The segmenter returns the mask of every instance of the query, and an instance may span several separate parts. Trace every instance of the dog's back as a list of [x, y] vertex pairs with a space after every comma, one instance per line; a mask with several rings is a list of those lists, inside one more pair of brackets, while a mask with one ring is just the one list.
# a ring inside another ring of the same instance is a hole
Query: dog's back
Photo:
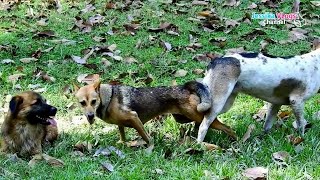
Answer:
[[[294, 91], [302, 91], [306, 94], [311, 94], [318, 91], [320, 86], [320, 81], [314, 81], [320, 77], [320, 53], [312, 52], [304, 55], [284, 58], [285, 57], [270, 57], [259, 53], [239, 54], [227, 55], [223, 58], [231, 57], [235, 58], [239, 61], [241, 69], [240, 75], [238, 78], [235, 90], [251, 95], [276, 104], [288, 104], [289, 102], [288, 98], [290, 93]], [[313, 57], [318, 56], [318, 59]], [[311, 97], [309, 96], [305, 98]]]

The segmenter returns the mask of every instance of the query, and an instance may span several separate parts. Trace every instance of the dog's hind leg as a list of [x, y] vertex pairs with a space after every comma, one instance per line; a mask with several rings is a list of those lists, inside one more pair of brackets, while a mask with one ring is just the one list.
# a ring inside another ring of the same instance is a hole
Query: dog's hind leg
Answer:
[[208, 111], [211, 111], [209, 113], [205, 114], [204, 118], [199, 128], [198, 136], [197, 138], [197, 142], [202, 142], [204, 139], [208, 129], [210, 126], [221, 112], [226, 112], [232, 105], [237, 94], [232, 94], [236, 81], [232, 80], [228, 82], [230, 83], [226, 83], [218, 87], [216, 85], [217, 90], [212, 91], [213, 96], [212, 103], [212, 108]]
[[290, 103], [294, 112], [296, 119], [297, 128], [301, 136], [305, 135], [304, 134], [305, 128], [305, 124], [306, 126], [307, 122], [304, 118], [303, 116], [304, 104], [302, 97], [303, 96], [297, 95], [292, 95], [288, 98], [290, 99]]
[[277, 118], [277, 114], [281, 106], [282, 105], [274, 104], [269, 103], [268, 105], [268, 109], [265, 122], [264, 125], [264, 130], [266, 133], [269, 132], [273, 125], [273, 123], [276, 119]]

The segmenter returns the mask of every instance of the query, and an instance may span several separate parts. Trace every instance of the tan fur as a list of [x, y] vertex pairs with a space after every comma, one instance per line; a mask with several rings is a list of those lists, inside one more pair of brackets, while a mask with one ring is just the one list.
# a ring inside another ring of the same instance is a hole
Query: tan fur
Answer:
[[22, 103], [18, 105], [16, 113], [11, 112], [11, 109], [6, 116], [1, 128], [1, 151], [7, 153], [17, 153], [22, 156], [28, 156], [40, 153], [42, 152], [42, 142], [47, 141], [52, 142], [56, 139], [58, 135], [58, 131], [56, 126], [50, 125], [34, 124], [30, 124], [26, 118], [27, 113], [32, 110], [32, 105], [36, 102], [38, 97], [32, 92], [28, 91], [29, 92], [24, 92], [14, 97], [11, 101], [18, 101]]
[[[174, 116], [178, 122], [184, 123], [193, 121], [197, 124], [201, 123], [204, 116], [203, 112], [198, 112], [197, 107], [200, 103], [200, 98], [196, 95], [181, 86], [173, 87], [138, 88], [134, 88], [129, 86], [114, 86], [103, 84], [100, 85], [100, 81], [92, 84], [81, 87], [75, 86], [76, 93], [75, 95], [80, 103], [82, 103], [82, 108], [90, 123], [94, 123], [94, 120], [90, 119], [88, 115], [94, 111], [96, 116], [100, 117], [105, 122], [118, 125], [120, 133], [120, 141], [125, 141], [125, 136], [124, 127], [130, 127], [135, 128], [144, 140], [148, 143], [150, 142], [150, 138], [144, 129], [143, 124], [155, 117], [162, 114], [168, 113], [175, 114]], [[233, 138], [236, 139], [234, 131], [227, 126], [223, 124], [218, 120], [215, 120], [211, 127], [225, 132]], [[96, 104], [91, 103], [92, 99], [96, 100]], [[112, 91], [111, 96], [109, 91]], [[108, 95], [105, 93], [109, 92]]]

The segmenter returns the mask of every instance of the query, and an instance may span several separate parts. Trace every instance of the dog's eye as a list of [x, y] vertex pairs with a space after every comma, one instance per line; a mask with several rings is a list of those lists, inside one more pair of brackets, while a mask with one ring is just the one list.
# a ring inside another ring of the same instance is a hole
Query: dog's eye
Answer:
[[80, 103], [83, 107], [84, 105], [85, 107], [86, 103], [85, 101], [81, 101]]
[[92, 100], [91, 102], [91, 106], [92, 105], [96, 104], [96, 100]]

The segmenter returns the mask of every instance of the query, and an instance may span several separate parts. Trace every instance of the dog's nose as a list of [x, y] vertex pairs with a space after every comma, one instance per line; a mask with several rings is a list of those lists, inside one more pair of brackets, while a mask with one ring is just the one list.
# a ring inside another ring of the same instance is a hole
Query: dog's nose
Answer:
[[94, 118], [94, 113], [93, 112], [89, 112], [87, 115], [88, 119], [91, 120]]
[[57, 108], [53, 107], [51, 107], [50, 110], [50, 115], [55, 116], [55, 115], [57, 112]]

